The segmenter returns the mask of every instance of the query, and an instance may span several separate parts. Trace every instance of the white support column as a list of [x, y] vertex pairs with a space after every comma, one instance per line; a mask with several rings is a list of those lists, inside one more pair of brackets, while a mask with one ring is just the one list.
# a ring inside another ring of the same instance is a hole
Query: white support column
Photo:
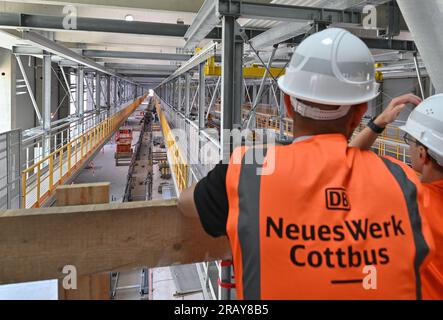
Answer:
[[96, 79], [95, 84], [96, 82], [95, 95], [96, 95], [95, 100], [96, 106], [96, 110], [100, 110], [101, 106], [101, 76], [100, 72], [97, 71], [96, 74]]
[[1, 48], [0, 49], [0, 115], [1, 113], [0, 122], [0, 133], [3, 132], [9, 131], [15, 128], [15, 114], [14, 110], [16, 110], [16, 63], [11, 51]]
[[43, 103], [42, 107], [43, 111], [43, 128], [46, 132], [51, 129], [51, 87], [52, 69], [51, 54], [45, 54], [43, 58], [43, 88], [42, 86], [43, 94]]
[[85, 100], [84, 95], [84, 67], [82, 66], [78, 66], [77, 71], [76, 83], [77, 97], [77, 115], [79, 118], [80, 124], [81, 124], [78, 129], [79, 130], [78, 134], [83, 133], [84, 131], [83, 114], [84, 116], [84, 104]]
[[42, 106], [43, 130], [45, 131], [45, 136], [43, 139], [43, 157], [44, 157], [50, 154], [51, 150], [50, 132], [51, 128], [51, 96], [52, 74], [52, 66], [51, 55], [47, 52], [43, 57], [43, 78], [42, 95], [43, 99]]
[[111, 76], [107, 75], [109, 76], [106, 76], [106, 82], [107, 86], [106, 93], [106, 105], [108, 109], [108, 111], [110, 111], [111, 105]]
[[77, 81], [76, 85], [77, 89], [77, 113], [79, 117], [83, 117], [84, 111], [84, 67], [82, 66], [78, 66], [77, 73]]
[[205, 127], [205, 119], [206, 95], [206, 91], [205, 70], [204, 72], [205, 63], [203, 63], [199, 65], [199, 100], [198, 109], [199, 117], [198, 115], [199, 123], [199, 130], [203, 130]]
[[177, 109], [180, 110], [181, 110], [182, 102], [182, 80], [180, 75], [177, 80], [178, 86], [178, 96]]
[[190, 110], [190, 106], [191, 100], [190, 102], [191, 96], [190, 88], [191, 82], [191, 75], [188, 71], [185, 76], [185, 113], [188, 117], [189, 116]]
[[118, 82], [119, 84], [119, 80], [118, 78], [114, 78], [114, 109], [117, 109], [118, 107], [118, 93], [119, 87]]
[[279, 108], [280, 129], [280, 139], [284, 139], [283, 138], [285, 135], [285, 127], [284, 123], [285, 113], [284, 94], [283, 91], [279, 90], [280, 101]]

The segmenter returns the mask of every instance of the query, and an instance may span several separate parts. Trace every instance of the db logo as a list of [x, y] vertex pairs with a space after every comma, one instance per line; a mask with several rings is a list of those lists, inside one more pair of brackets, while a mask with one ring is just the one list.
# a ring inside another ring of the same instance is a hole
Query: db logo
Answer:
[[344, 188], [329, 188], [331, 189], [326, 189], [326, 205], [327, 209], [332, 210], [349, 211], [351, 210], [351, 206], [349, 200], [349, 198]]

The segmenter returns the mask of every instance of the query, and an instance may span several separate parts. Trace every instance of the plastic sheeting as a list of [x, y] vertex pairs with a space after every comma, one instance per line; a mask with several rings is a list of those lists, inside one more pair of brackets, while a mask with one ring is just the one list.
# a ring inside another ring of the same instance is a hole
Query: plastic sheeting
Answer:
[[411, 32], [433, 83], [437, 93], [443, 93], [443, 39], [440, 28], [443, 22], [443, 0], [428, 0], [424, 1], [410, 0], [396, 0], [402, 12], [408, 26]]

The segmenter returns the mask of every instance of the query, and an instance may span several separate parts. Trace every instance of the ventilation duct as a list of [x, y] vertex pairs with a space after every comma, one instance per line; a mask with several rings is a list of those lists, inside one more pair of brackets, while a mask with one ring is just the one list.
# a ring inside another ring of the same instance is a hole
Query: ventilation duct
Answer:
[[396, 0], [399, 6], [407, 24], [413, 36], [415, 42], [431, 78], [437, 92], [443, 94], [443, 38], [439, 27], [443, 21], [443, 0], [428, 0], [424, 1], [410, 0]]

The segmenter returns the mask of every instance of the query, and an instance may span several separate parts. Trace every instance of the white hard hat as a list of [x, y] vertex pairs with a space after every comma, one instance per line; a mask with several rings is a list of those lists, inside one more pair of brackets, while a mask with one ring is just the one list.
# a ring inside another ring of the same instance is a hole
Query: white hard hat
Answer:
[[406, 125], [400, 128], [428, 148], [429, 155], [439, 163], [439, 165], [443, 166], [443, 94], [437, 94], [425, 100], [413, 110], [407, 121]]
[[379, 86], [375, 79], [375, 62], [369, 49], [360, 39], [344, 29], [336, 28], [330, 28], [310, 36], [299, 45], [294, 54], [284, 76], [278, 80], [280, 89], [285, 93], [294, 98], [320, 104], [343, 106], [354, 105], [371, 101], [379, 95]]

